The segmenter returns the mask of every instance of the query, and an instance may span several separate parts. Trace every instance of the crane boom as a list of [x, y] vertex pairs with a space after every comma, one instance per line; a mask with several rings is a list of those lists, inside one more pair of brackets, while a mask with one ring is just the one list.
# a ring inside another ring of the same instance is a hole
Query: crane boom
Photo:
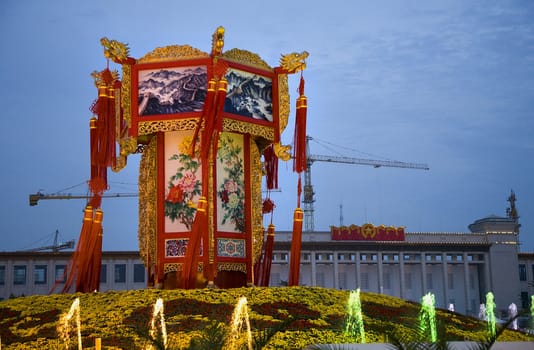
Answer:
[[413, 163], [391, 160], [378, 160], [357, 158], [342, 156], [331, 156], [310, 154], [309, 147], [309, 141], [314, 139], [308, 135], [306, 137], [306, 147], [307, 165], [304, 176], [303, 197], [304, 224], [305, 232], [314, 232], [314, 207], [313, 203], [315, 203], [313, 187], [311, 181], [311, 167], [314, 162], [319, 161], [323, 162], [340, 163], [372, 166], [376, 168], [383, 167], [407, 168], [425, 170], [429, 170], [429, 166], [427, 164], [419, 163]]
[[[61, 194], [46, 194], [39, 192], [29, 195], [29, 203], [31, 207], [37, 205], [39, 200], [58, 199], [86, 199], [91, 197], [88, 195], [83, 195]], [[101, 196], [104, 198], [113, 198], [132, 197], [136, 197], [139, 195], [136, 193], [105, 193]]]
[[390, 167], [407, 168], [429, 170], [428, 165], [420, 163], [412, 163], [399, 161], [389, 160], [378, 160], [368, 159], [356, 158], [341, 156], [312, 155], [308, 155], [308, 161], [312, 162], [318, 161], [340, 163], [366, 165], [372, 166], [376, 168], [384, 166], [385, 167]]

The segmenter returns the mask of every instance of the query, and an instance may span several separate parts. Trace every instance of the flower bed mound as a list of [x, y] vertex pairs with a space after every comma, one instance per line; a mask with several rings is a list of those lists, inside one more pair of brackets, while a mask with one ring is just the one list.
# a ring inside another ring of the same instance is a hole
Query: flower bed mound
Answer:
[[[2, 349], [54, 349], [66, 348], [57, 331], [61, 315], [68, 312], [74, 300], [79, 297], [82, 341], [84, 348], [94, 348], [95, 338], [101, 338], [103, 349], [144, 349], [149, 343], [149, 331], [154, 305], [160, 297], [164, 302], [165, 323], [169, 339], [167, 349], [191, 349], [203, 341], [221, 342], [217, 335], [228, 331], [235, 306], [241, 297], [247, 298], [247, 309], [253, 337], [256, 343], [262, 340], [264, 349], [301, 349], [312, 344], [352, 343], [358, 340], [344, 333], [346, 309], [349, 292], [315, 287], [272, 287], [262, 288], [175, 290], [158, 290], [154, 289], [114, 292], [21, 297], [0, 302], [0, 335]], [[360, 293], [367, 342], [383, 342], [388, 335], [416, 328], [418, 323], [419, 304], [388, 296], [371, 293]], [[448, 341], [482, 341], [487, 339], [486, 323], [438, 308], [436, 314], [437, 320], [444, 330], [442, 334]], [[505, 329], [498, 341], [534, 341], [534, 337], [515, 331]], [[70, 336], [71, 348], [76, 348], [76, 331], [71, 327]]]

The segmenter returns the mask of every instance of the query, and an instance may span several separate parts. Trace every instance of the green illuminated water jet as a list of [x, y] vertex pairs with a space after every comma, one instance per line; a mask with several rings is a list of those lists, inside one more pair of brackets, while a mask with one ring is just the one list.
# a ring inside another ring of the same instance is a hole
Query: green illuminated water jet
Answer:
[[421, 308], [419, 315], [420, 330], [425, 334], [430, 331], [430, 339], [434, 344], [437, 340], [436, 317], [435, 314], [435, 297], [432, 293], [428, 293], [422, 297]]
[[492, 292], [488, 292], [486, 295], [486, 306], [485, 304], [486, 312], [486, 316], [488, 331], [491, 336], [494, 337], [496, 333], [496, 322], [495, 311], [496, 307], [494, 299], [494, 296]]
[[359, 288], [350, 292], [349, 297], [347, 304], [347, 317], [346, 322], [345, 333], [356, 338], [359, 336], [360, 343], [366, 343], [365, 332], [364, 327], [363, 316], [361, 307], [360, 292]]

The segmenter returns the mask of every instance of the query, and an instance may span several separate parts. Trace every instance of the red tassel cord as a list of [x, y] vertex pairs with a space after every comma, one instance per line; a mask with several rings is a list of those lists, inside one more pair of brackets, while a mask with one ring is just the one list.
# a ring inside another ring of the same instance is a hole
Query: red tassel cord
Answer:
[[95, 211], [94, 216], [93, 224], [91, 228], [90, 243], [89, 252], [90, 252], [88, 264], [87, 278], [88, 282], [87, 288], [87, 292], [99, 291], [101, 266], [102, 250], [102, 237], [103, 231], [102, 226], [103, 216], [103, 212], [100, 208]]
[[294, 212], [293, 223], [293, 231], [291, 248], [288, 286], [298, 286], [299, 284], [300, 263], [301, 247], [302, 235], [303, 213], [302, 208], [296, 208]]
[[266, 177], [266, 186], [268, 190], [277, 189], [278, 187], [278, 162], [279, 160], [274, 150], [274, 146], [275, 145], [271, 144], [263, 151], [265, 169]]
[[272, 223], [268, 226], [267, 237], [263, 256], [262, 267], [260, 275], [259, 285], [265, 287], [269, 286], [272, 261], [274, 245], [275, 227]]
[[294, 158], [293, 169], [294, 171], [299, 173], [306, 170], [307, 165], [306, 152], [306, 131], [307, 99], [304, 95], [304, 80], [301, 74], [299, 89], [300, 96], [297, 98], [296, 117], [295, 124], [293, 158]]
[[303, 218], [304, 214], [300, 206], [300, 201], [302, 192], [301, 173], [306, 170], [307, 166], [306, 151], [306, 125], [307, 99], [304, 95], [304, 80], [301, 73], [299, 88], [300, 95], [297, 99], [296, 119], [295, 123], [294, 148], [293, 158], [294, 156], [293, 170], [299, 174], [297, 189], [297, 208], [295, 209], [293, 221], [293, 230], [291, 250], [289, 278], [288, 286], [296, 286], [299, 284], [300, 262], [302, 235]]

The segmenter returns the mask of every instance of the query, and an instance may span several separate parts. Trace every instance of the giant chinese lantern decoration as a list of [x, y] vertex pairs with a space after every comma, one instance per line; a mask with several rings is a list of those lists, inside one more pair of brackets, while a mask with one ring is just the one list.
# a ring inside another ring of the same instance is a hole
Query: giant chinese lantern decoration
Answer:
[[149, 284], [165, 288], [194, 288], [214, 285], [224, 288], [258, 284], [253, 272], [268, 271], [272, 252], [266, 251], [268, 259], [262, 259], [266, 247], [272, 250], [273, 224], [269, 226], [270, 244], [263, 245], [267, 235], [262, 223], [267, 202], [262, 199], [262, 182], [265, 175], [268, 190], [277, 187], [276, 171], [278, 159], [295, 159], [295, 171], [301, 173], [306, 162], [301, 153], [305, 135], [305, 106], [302, 77], [295, 129], [295, 151], [292, 156], [288, 146], [280, 145], [280, 136], [288, 124], [290, 106], [288, 90], [288, 74], [303, 72], [307, 52], [282, 56], [279, 67], [272, 68], [256, 54], [240, 49], [224, 50], [224, 28], [220, 27], [213, 33], [211, 53], [207, 53], [186, 45], [176, 45], [158, 48], [138, 59], [130, 58], [127, 46], [114, 40], [102, 39], [106, 58], [122, 66], [122, 81], [108, 69], [94, 74], [105, 96], [100, 96], [93, 109], [98, 118], [92, 157], [91, 189], [97, 198], [107, 186], [104, 168], [110, 167], [117, 172], [125, 166], [127, 155], [142, 152], [139, 173], [139, 230], [138, 234], [140, 254], [148, 270]]

